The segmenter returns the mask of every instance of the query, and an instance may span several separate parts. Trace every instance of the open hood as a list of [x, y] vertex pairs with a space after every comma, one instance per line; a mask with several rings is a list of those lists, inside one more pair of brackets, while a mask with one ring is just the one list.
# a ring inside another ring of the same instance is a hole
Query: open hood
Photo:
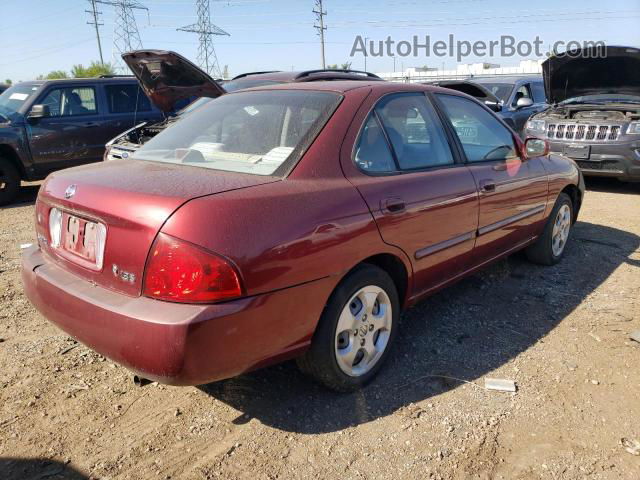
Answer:
[[640, 48], [607, 46], [577, 50], [573, 50], [551, 57], [542, 64], [543, 73], [546, 95], [549, 103], [556, 104], [565, 100], [581, 96], [603, 94], [623, 94], [640, 96]]
[[455, 90], [467, 94], [476, 98], [494, 111], [501, 111], [500, 101], [493, 93], [483, 86], [472, 81], [462, 80], [444, 80], [433, 82], [434, 85]]
[[149, 99], [160, 109], [165, 112], [175, 110], [176, 104], [181, 100], [197, 97], [205, 97], [216, 98], [226, 93], [223, 87], [197, 66], [182, 56], [172, 51], [156, 50], [138, 50], [125, 53], [121, 56], [137, 78]]

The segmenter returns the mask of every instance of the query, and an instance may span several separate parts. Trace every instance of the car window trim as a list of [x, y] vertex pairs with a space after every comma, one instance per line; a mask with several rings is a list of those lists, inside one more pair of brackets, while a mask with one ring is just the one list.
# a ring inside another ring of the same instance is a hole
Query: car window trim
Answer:
[[[400, 169], [395, 151], [392, 146], [384, 125], [379, 118], [375, 109], [378, 104], [387, 96], [399, 94], [419, 94], [423, 96], [426, 102], [430, 102], [429, 92], [425, 90], [416, 92], [396, 91], [386, 93], [376, 99], [366, 113], [364, 120], [360, 126], [353, 145], [351, 155], [351, 161], [357, 170], [365, 175], [373, 177], [404, 175], [431, 171], [435, 170], [461, 167], [465, 166], [464, 158], [460, 156], [457, 150], [457, 145], [451, 143], [452, 140], [448, 134], [447, 125], [443, 120], [436, 105], [431, 101], [431, 104], [434, 108], [445, 132], [445, 136], [454, 161], [452, 164], [422, 167], [411, 169]], [[383, 131], [385, 140], [394, 160], [397, 170], [386, 172], [374, 172], [365, 170], [360, 167], [355, 160], [357, 146], [369, 119], [372, 114], [375, 114], [376, 120]]]
[[[518, 145], [513, 133], [510, 128], [506, 125], [502, 119], [498, 117], [485, 105], [478, 101], [466, 98], [464, 96], [460, 95], [438, 92], [433, 94], [438, 105], [446, 119], [448, 127], [449, 127], [455, 136], [455, 141], [457, 144], [463, 159], [465, 165], [483, 164], [491, 162], [502, 162], [516, 158], [521, 160], [519, 153]], [[490, 159], [474, 161], [470, 161], [464, 149], [464, 147], [460, 139], [455, 131], [455, 128], [447, 114], [444, 105], [440, 102], [439, 96], [446, 96], [457, 97], [470, 102], [474, 102], [494, 116], [497, 121], [509, 134], [512, 139], [514, 145], [514, 149], [517, 154], [513, 157], [506, 157], [502, 159]]]

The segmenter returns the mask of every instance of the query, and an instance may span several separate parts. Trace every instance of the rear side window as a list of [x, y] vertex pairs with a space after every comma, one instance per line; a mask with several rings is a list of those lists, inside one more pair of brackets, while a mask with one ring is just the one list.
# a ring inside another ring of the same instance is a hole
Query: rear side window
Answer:
[[67, 88], [54, 88], [48, 92], [40, 103], [49, 106], [50, 117], [59, 117], [78, 116], [96, 114], [97, 110], [94, 87], [69, 87]]
[[443, 94], [436, 94], [443, 106], [446, 114], [450, 120], [459, 139], [469, 162], [479, 162], [493, 160], [503, 160], [509, 158], [518, 157], [513, 137], [508, 129], [503, 126], [497, 118], [475, 102], [461, 97]]
[[394, 159], [380, 124], [375, 114], [370, 114], [361, 133], [355, 153], [355, 161], [358, 167], [365, 171], [375, 173], [388, 172], [392, 172], [396, 170]]
[[[402, 93], [387, 96], [379, 101], [364, 128], [356, 150], [356, 162], [361, 169], [372, 172], [408, 171], [454, 164], [454, 160], [441, 123], [433, 107], [422, 93]], [[391, 151], [392, 162], [387, 161], [389, 146]], [[388, 148], [378, 147], [383, 141]]]
[[249, 91], [224, 95], [202, 106], [161, 132], [134, 153], [133, 158], [167, 163], [184, 164], [198, 167], [262, 175], [282, 175], [302, 154], [315, 138], [343, 97], [333, 92], [278, 90], [274, 91]]
[[109, 111], [111, 113], [132, 113], [136, 111], [143, 112], [151, 110], [151, 105], [149, 100], [138, 85], [116, 84], [118, 85], [106, 85], [105, 88]]

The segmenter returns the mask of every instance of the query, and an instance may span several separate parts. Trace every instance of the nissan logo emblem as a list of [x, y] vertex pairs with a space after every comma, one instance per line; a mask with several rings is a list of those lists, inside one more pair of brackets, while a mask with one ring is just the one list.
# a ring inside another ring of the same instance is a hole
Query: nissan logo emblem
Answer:
[[68, 187], [67, 188], [64, 193], [64, 197], [65, 199], [69, 199], [73, 197], [75, 195], [76, 191], [77, 188], [75, 184], [73, 184]]

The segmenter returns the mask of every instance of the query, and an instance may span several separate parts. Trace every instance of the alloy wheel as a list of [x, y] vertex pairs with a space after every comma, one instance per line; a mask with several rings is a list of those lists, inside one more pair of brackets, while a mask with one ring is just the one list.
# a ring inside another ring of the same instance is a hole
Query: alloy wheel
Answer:
[[371, 285], [359, 289], [345, 305], [338, 320], [335, 337], [335, 354], [338, 365], [343, 372], [350, 376], [360, 376], [369, 372], [382, 356], [388, 344], [393, 321], [391, 301], [386, 292], [378, 286]]
[[565, 203], [558, 211], [554, 224], [552, 234], [552, 249], [554, 256], [559, 257], [562, 253], [565, 247], [569, 234], [571, 226], [571, 208]]

